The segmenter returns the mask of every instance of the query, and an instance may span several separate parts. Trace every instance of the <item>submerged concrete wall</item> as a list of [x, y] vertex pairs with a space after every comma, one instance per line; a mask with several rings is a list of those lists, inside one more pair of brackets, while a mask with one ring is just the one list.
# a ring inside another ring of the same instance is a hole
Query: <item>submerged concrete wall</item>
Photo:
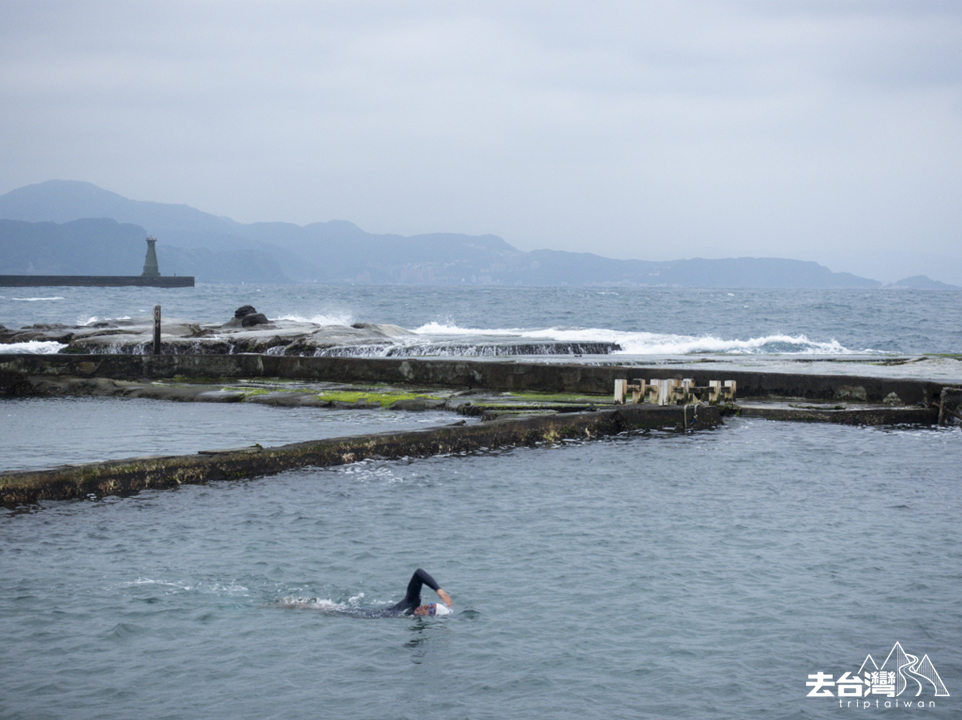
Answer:
[[738, 398], [786, 397], [825, 400], [851, 399], [867, 402], [893, 401], [893, 394], [901, 405], [929, 404], [938, 401], [944, 384], [926, 380], [852, 376], [735, 371], [711, 366], [697, 370], [666, 367], [644, 367], [427, 358], [338, 358], [279, 356], [256, 354], [222, 355], [0, 355], [0, 393], [17, 395], [25, 376], [63, 375], [127, 380], [184, 378], [191, 379], [270, 377], [351, 383], [378, 383], [519, 391], [612, 395], [615, 378], [694, 378], [696, 385], [707, 385], [709, 380], [736, 380]]
[[567, 439], [587, 439], [641, 429], [702, 429], [714, 427], [721, 422], [719, 409], [715, 407], [692, 408], [640, 406], [635, 405], [591, 412], [545, 415], [516, 419], [504, 419], [474, 424], [459, 424], [418, 431], [374, 434], [347, 438], [328, 439], [269, 448], [258, 447], [181, 456], [140, 458], [60, 467], [49, 470], [0, 474], [0, 504], [12, 507], [45, 499], [69, 499], [112, 494], [128, 494], [147, 488], [163, 488], [186, 484], [269, 475], [296, 468], [334, 466], [372, 458], [426, 457], [441, 454], [473, 452], [489, 449], [552, 443]]

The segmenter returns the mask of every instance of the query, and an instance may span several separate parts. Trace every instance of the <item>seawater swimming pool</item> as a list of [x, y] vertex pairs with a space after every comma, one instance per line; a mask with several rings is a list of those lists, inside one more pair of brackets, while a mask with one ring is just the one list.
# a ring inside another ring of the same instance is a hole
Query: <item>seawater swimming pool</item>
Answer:
[[345, 411], [314, 407], [271, 407], [252, 403], [164, 402], [151, 399], [99, 397], [29, 397], [0, 400], [0, 419], [6, 428], [0, 437], [0, 472], [49, 468], [66, 463], [89, 463], [143, 456], [188, 454], [219, 449], [248, 447], [257, 443], [268, 447], [304, 441], [385, 431], [431, 427], [452, 422], [459, 418], [451, 412], [435, 411], [413, 412], [358, 409]]
[[[849, 717], [835, 697], [808, 697], [810, 675], [855, 673], [870, 653], [880, 664], [895, 642], [935, 665], [951, 696], [924, 695], [928, 717], [956, 718], [962, 693], [962, 618], [957, 598], [962, 581], [960, 429], [863, 428], [732, 419], [716, 431], [682, 435], [654, 433], [600, 441], [412, 461], [373, 462], [89, 502], [54, 502], [16, 513], [0, 509], [0, 718], [285, 718], [305, 716], [390, 718]], [[797, 364], [823, 352], [838, 358], [960, 352], [962, 321], [958, 293], [901, 291], [690, 290], [666, 288], [351, 288], [302, 286], [200, 286], [190, 291], [57, 289], [57, 294], [0, 297], [0, 322], [6, 326], [144, 315], [161, 302], [165, 317], [223, 323], [239, 305], [252, 304], [270, 317], [300, 317], [323, 323], [388, 322], [434, 337], [616, 340], [641, 359], [658, 353], [700, 363]], [[143, 447], [159, 420], [123, 400], [79, 400], [74, 415], [56, 401], [47, 408], [1, 403], [4, 442], [21, 423], [33, 428], [3, 462], [38, 466], [100, 459], [98, 447], [127, 444], [134, 454], [184, 452], [245, 444], [237, 435], [266, 419], [272, 436], [287, 443], [328, 426], [298, 411], [219, 405], [142, 406], [174, 418], [155, 446]], [[456, 614], [439, 619], [362, 620], [282, 607], [284, 598], [313, 598], [374, 608], [396, 601], [415, 566], [429, 570], [454, 597]], [[959, 379], [958, 360], [949, 355], [872, 371]], [[401, 416], [375, 414], [344, 434], [371, 431], [369, 422]], [[259, 426], [250, 441], [270, 443]]]
[[[0, 645], [0, 715], [7, 717], [129, 718], [345, 716], [350, 717], [839, 717], [837, 699], [806, 697], [809, 674], [855, 672], [869, 653], [880, 662], [894, 642], [929, 657], [952, 694], [925, 712], [931, 717], [956, 717], [962, 668], [962, 616], [957, 601], [962, 557], [959, 522], [962, 492], [957, 481], [960, 429], [856, 428], [733, 419], [719, 430], [699, 433], [627, 435], [604, 441], [405, 462], [375, 462], [87, 502], [46, 503], [28, 512], [1, 511]], [[440, 619], [362, 620], [282, 607], [284, 598], [302, 597], [375, 607], [395, 602], [415, 566], [429, 570], [454, 597], [456, 614]]]

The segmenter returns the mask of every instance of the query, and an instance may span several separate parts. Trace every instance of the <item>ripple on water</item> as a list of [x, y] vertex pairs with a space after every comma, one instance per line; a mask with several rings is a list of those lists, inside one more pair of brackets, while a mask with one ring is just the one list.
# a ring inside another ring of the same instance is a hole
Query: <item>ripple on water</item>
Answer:
[[[230, 717], [298, 716], [322, 706], [331, 716], [505, 717], [772, 716], [836, 717], [827, 705], [805, 697], [807, 673], [855, 671], [867, 653], [884, 655], [896, 640], [930, 656], [944, 679], [962, 677], [962, 619], [955, 592], [962, 574], [958, 431], [876, 430], [734, 419], [717, 431], [692, 435], [627, 435], [599, 442], [403, 462], [372, 461], [326, 470], [305, 469], [268, 478], [155, 491], [105, 502], [50, 503], [31, 513], [0, 515], [0, 633], [0, 703], [4, 716], [130, 717], [133, 713], [186, 718], [198, 707]], [[369, 621], [317, 612], [327, 606], [382, 607], [399, 599], [414, 567], [426, 567], [454, 597], [456, 614], [437, 622], [407, 618]], [[948, 718], [955, 707], [946, 703], [928, 714]]]

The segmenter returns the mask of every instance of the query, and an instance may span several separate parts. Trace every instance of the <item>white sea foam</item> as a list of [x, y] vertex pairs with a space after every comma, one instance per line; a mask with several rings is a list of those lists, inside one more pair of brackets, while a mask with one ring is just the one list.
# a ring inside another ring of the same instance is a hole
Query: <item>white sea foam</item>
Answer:
[[89, 316], [86, 320], [78, 319], [78, 326], [87, 327], [94, 325], [95, 323], [104, 322], [130, 320], [133, 318], [128, 315], [111, 318], [106, 318], [98, 316]]
[[466, 328], [438, 322], [430, 322], [416, 329], [417, 334], [435, 337], [518, 338], [559, 342], [616, 342], [622, 349], [620, 354], [637, 355], [683, 355], [705, 353], [740, 355], [769, 354], [812, 355], [843, 355], [868, 352], [851, 350], [834, 339], [826, 342], [811, 340], [804, 335], [775, 334], [745, 339], [724, 339], [708, 335], [696, 336], [619, 331], [602, 328], [557, 328], [535, 329], [509, 328], [494, 329]]
[[285, 607], [314, 609], [326, 611], [331, 611], [344, 610], [347, 606], [342, 603], [337, 603], [329, 599], [307, 598], [290, 596], [282, 598], [278, 604]]
[[[872, 350], [851, 350], [834, 339], [827, 341], [814, 341], [801, 334], [775, 334], [743, 339], [726, 339], [710, 335], [696, 336], [620, 331], [602, 328], [554, 328], [536, 329], [514, 328], [468, 328], [440, 322], [431, 322], [415, 329], [416, 336], [402, 339], [396, 344], [402, 346], [415, 346], [428, 342], [490, 343], [496, 340], [555, 343], [615, 343], [622, 349], [613, 354], [670, 356], [702, 354], [745, 355], [840, 355], [864, 354]], [[3, 346], [2, 351], [12, 353], [47, 354], [57, 353], [67, 345], [52, 341], [31, 341]], [[282, 319], [303, 322], [310, 322], [320, 325], [349, 325], [352, 321], [349, 315], [318, 315], [308, 318], [290, 315]], [[371, 354], [388, 354], [390, 346], [379, 345], [370, 349]], [[89, 326], [101, 320], [95, 316], [82, 323]]]
[[14, 297], [8, 298], [12, 301], [17, 302], [35, 302], [58, 301], [66, 299], [62, 296], [52, 296], [50, 297]]
[[521, 336], [528, 331], [521, 329], [494, 329], [464, 328], [454, 325], [436, 322], [430, 322], [416, 329], [415, 332], [426, 335], [437, 336]]
[[351, 313], [347, 312], [334, 312], [330, 313], [319, 313], [309, 317], [296, 314], [288, 314], [280, 315], [278, 319], [295, 322], [308, 322], [322, 326], [339, 325], [346, 326], [350, 325], [355, 321]]
[[183, 592], [189, 592], [193, 590], [194, 586], [180, 582], [176, 582], [157, 580], [151, 578], [139, 577], [136, 580], [123, 582], [122, 586], [130, 587], [146, 585], [156, 586], [166, 588], [168, 593]]
[[778, 334], [746, 339], [725, 339], [709, 336], [696, 337], [675, 335], [661, 335], [642, 333], [627, 333], [625, 337], [616, 340], [621, 346], [625, 354], [682, 355], [697, 354], [718, 354], [741, 355], [769, 354], [806, 355], [846, 355], [855, 353], [834, 339], [827, 342], [810, 341], [805, 335], [784, 335]]
[[216, 581], [208, 583], [204, 582], [193, 584], [181, 582], [157, 580], [145, 577], [139, 577], [135, 580], [121, 583], [124, 587], [149, 586], [154, 586], [165, 588], [167, 594], [172, 594], [186, 592], [199, 592], [220, 595], [236, 595], [247, 596], [250, 592], [248, 588], [234, 580], [224, 582]]
[[0, 345], [0, 353], [25, 354], [56, 354], [68, 345], [54, 341], [27, 341], [27, 342], [7, 344]]

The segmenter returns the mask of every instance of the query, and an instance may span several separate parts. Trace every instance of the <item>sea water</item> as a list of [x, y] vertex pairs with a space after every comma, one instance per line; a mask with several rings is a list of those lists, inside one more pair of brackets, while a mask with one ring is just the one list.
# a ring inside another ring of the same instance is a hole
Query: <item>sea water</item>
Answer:
[[[404, 461], [375, 461], [97, 500], [51, 503], [0, 512], [0, 718], [278, 718], [301, 717], [422, 718], [799, 717], [959, 717], [962, 688], [962, 485], [962, 429], [862, 428], [732, 418], [717, 430], [692, 433], [630, 433], [610, 439]], [[634, 292], [561, 289], [488, 291], [391, 289], [384, 296], [330, 292], [322, 302], [300, 286], [250, 300], [251, 288], [214, 288], [215, 307], [185, 294], [180, 316], [218, 322], [238, 304], [315, 318], [343, 302], [343, 320], [493, 331], [589, 329], [729, 342], [785, 336], [796, 340], [767, 358], [810, 352], [796, 343], [837, 343], [850, 353], [958, 352], [958, 296], [815, 291]], [[16, 452], [65, 463], [70, 439], [96, 447], [96, 441], [58, 419], [75, 401], [86, 424], [118, 439], [135, 432], [131, 417], [152, 405], [184, 410], [197, 407], [156, 401], [14, 400], [0, 401], [4, 432], [30, 421], [33, 444]], [[184, 413], [170, 443], [224, 445], [224, 429], [250, 418], [251, 426], [293, 440], [308, 418], [289, 409], [210, 405], [208, 418]], [[946, 690], [906, 683], [900, 696], [855, 696], [834, 681], [857, 674], [869, 654], [880, 667], [896, 643], [935, 669]], [[426, 568], [454, 598], [454, 614], [441, 618], [357, 618], [330, 608], [380, 608], [399, 600], [415, 567]], [[132, 294], [105, 300], [85, 289], [69, 302], [81, 314], [119, 317], [140, 310]], [[55, 289], [66, 300], [3, 301], [4, 325], [73, 320], [69, 312], [8, 310], [66, 301], [68, 289]], [[357, 431], [386, 416], [368, 411]]]
[[819, 355], [959, 353], [962, 347], [962, 292], [897, 290], [793, 290], [638, 288], [517, 288], [278, 285], [202, 285], [195, 288], [0, 288], [0, 325], [13, 329], [37, 323], [80, 325], [117, 318], [152, 318], [155, 305], [161, 305], [163, 318], [208, 323], [226, 323], [240, 305], [251, 305], [271, 319], [307, 320], [323, 325], [361, 322], [394, 324], [415, 332], [425, 341], [444, 339], [485, 342], [507, 339], [617, 342], [622, 348], [619, 358], [715, 354], [738, 355]]
[[[958, 718], [962, 675], [962, 612], [958, 603], [962, 549], [959, 430], [873, 429], [735, 419], [719, 430], [688, 435], [633, 434], [598, 442], [402, 462], [375, 462], [85, 502], [48, 502], [28, 512], [0, 514], [0, 667], [0, 716], [7, 718], [194, 718], [376, 717], [380, 718], [847, 717], [835, 698], [807, 697], [809, 675], [857, 672], [867, 654], [881, 663], [895, 642], [932, 662], [952, 696], [923, 692], [928, 717]], [[426, 567], [453, 597], [456, 613], [443, 619], [362, 619], [298, 607], [301, 600], [377, 608], [400, 599], [411, 571]]]

